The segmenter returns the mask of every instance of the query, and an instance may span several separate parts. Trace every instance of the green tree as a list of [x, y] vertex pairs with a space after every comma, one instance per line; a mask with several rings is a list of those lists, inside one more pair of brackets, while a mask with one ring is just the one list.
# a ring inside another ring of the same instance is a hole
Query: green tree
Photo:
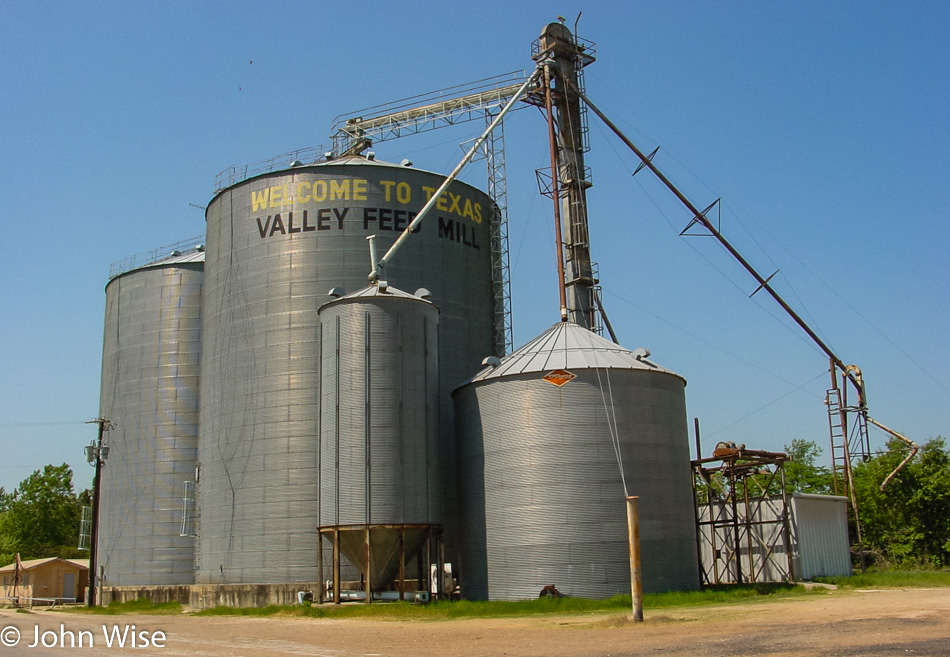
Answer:
[[906, 445], [895, 439], [888, 444], [888, 451], [854, 467], [854, 486], [865, 545], [887, 564], [912, 565], [927, 562], [935, 566], [950, 566], [950, 454], [942, 437], [937, 437], [923, 445], [919, 453], [881, 491], [880, 486], [906, 456]]
[[823, 452], [814, 441], [796, 438], [792, 440], [791, 444], [783, 446], [790, 459], [784, 466], [785, 472], [786, 486], [789, 493], [818, 494], [830, 494], [832, 490], [832, 475], [830, 469], [817, 465], [817, 460]]
[[65, 463], [59, 466], [47, 465], [42, 471], [38, 470], [22, 481], [13, 493], [2, 492], [0, 503], [0, 553], [7, 558], [16, 553], [20, 553], [23, 559], [65, 555], [72, 554], [77, 545], [82, 503], [74, 492], [72, 480], [73, 474], [69, 466]]

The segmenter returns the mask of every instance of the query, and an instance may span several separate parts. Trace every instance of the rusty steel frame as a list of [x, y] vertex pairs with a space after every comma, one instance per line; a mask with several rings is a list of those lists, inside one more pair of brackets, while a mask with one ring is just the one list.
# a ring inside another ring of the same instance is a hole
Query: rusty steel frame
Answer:
[[567, 308], [564, 260], [564, 245], [562, 235], [560, 207], [561, 207], [561, 192], [560, 188], [558, 146], [552, 97], [551, 80], [551, 66], [544, 65], [544, 93], [546, 116], [547, 120], [551, 166], [551, 176], [553, 208], [554, 212], [556, 251], [556, 262], [558, 277], [558, 285], [560, 308], [560, 317], [562, 322], [568, 321], [568, 308]]
[[[790, 509], [783, 465], [788, 458], [784, 453], [753, 450], [737, 450], [734, 454], [692, 460], [699, 565], [702, 585], [737, 584], [770, 581], [792, 581], [794, 577], [790, 535]], [[774, 519], [756, 519], [760, 508], [773, 508], [778, 506]], [[780, 579], [765, 579], [769, 565], [780, 574]], [[709, 564], [704, 563], [705, 548], [709, 549], [711, 557]], [[777, 482], [779, 494], [768, 494]], [[725, 534], [731, 538], [719, 544], [719, 537]], [[779, 547], [784, 547], [785, 557], [780, 558]], [[703, 507], [708, 508], [708, 518], [703, 518]], [[743, 548], [747, 556], [744, 565]], [[721, 476], [714, 482], [714, 475]]]
[[583, 69], [595, 61], [593, 44], [579, 39], [564, 26], [553, 32], [546, 30], [532, 45], [532, 59], [544, 68], [546, 75], [543, 93], [534, 94], [531, 101], [546, 110], [551, 151], [555, 203], [561, 204], [557, 220], [561, 224], [558, 238], [560, 286], [564, 289], [561, 313], [564, 318], [592, 331], [598, 326], [596, 314], [596, 287], [599, 283], [590, 254], [588, 209], [586, 190], [591, 186], [589, 168], [584, 163], [584, 153], [588, 151], [586, 109], [578, 93], [571, 93], [572, 89], [583, 89]]

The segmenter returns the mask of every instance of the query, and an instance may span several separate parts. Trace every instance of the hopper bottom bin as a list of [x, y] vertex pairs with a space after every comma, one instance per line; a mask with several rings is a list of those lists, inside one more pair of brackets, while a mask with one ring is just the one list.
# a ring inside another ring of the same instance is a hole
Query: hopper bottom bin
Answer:
[[[400, 600], [416, 599], [409, 594], [422, 589], [438, 600], [445, 596], [444, 578], [433, 575], [444, 572], [444, 559], [441, 524], [351, 524], [319, 527], [319, 554], [320, 580], [324, 581], [324, 545], [329, 544], [331, 555], [331, 576], [327, 583], [332, 591], [332, 602], [339, 603], [346, 596], [340, 596], [344, 585], [341, 576], [341, 564], [345, 560], [360, 572], [360, 589], [374, 593], [388, 590], [397, 592]], [[365, 595], [361, 599], [370, 602], [379, 596]]]

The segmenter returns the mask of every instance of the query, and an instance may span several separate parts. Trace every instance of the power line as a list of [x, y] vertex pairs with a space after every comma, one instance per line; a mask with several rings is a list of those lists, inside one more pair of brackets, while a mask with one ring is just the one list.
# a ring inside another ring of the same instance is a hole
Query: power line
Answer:
[[57, 426], [74, 425], [85, 424], [88, 422], [82, 420], [78, 421], [45, 422], [12, 423], [0, 423], [0, 428], [13, 428], [24, 427], [47, 426]]

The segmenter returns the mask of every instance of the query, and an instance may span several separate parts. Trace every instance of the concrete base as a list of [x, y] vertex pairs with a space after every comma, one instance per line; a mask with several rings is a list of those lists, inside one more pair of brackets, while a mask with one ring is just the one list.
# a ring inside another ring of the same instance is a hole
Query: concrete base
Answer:
[[264, 607], [270, 605], [297, 605], [297, 591], [313, 591], [316, 598], [320, 590], [320, 584], [315, 582], [302, 582], [300, 583], [267, 584], [195, 585], [171, 586], [142, 586], [102, 587], [100, 599], [100, 604], [107, 605], [111, 602], [121, 603], [143, 598], [150, 600], [153, 604], [176, 602], [195, 610], [200, 610], [219, 606], [242, 607]]

